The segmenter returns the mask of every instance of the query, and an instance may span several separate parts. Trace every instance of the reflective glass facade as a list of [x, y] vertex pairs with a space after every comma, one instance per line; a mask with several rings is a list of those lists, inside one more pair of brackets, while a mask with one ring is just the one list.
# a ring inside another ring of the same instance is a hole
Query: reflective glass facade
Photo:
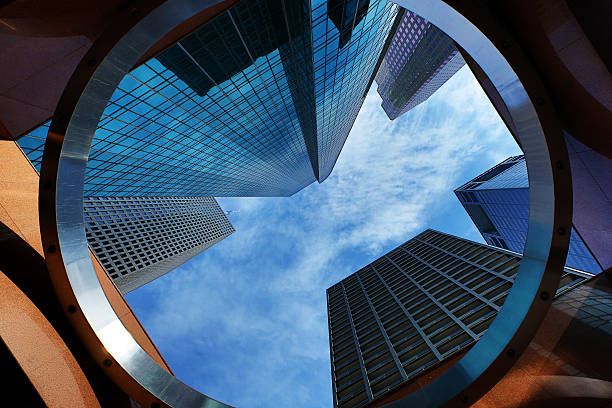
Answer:
[[392, 42], [376, 77], [378, 92], [382, 98], [382, 106], [390, 119], [395, 119], [426, 100], [465, 64], [464, 60], [449, 37], [425, 19], [409, 11], [406, 11], [394, 35]]
[[[456, 195], [482, 235], [486, 242], [491, 245], [517, 252], [522, 253], [526, 239], [529, 213], [529, 197], [527, 171], [524, 156], [515, 156], [507, 159], [455, 190]], [[601, 272], [601, 268], [589, 251], [585, 243], [574, 228], [571, 229], [570, 244], [565, 266], [597, 274]]]
[[[518, 254], [469, 241], [433, 230], [427, 230], [328, 289], [327, 296], [334, 407], [343, 408], [357, 408], [459, 352], [479, 339], [485, 332], [505, 301], [519, 267], [521, 258]], [[557, 292], [557, 296], [581, 283], [590, 276], [579, 271], [564, 270]]]
[[[392, 3], [378, 0], [369, 2], [368, 11], [353, 28], [350, 41], [341, 47], [340, 33], [328, 16], [334, 10], [327, 7], [340, 2], [312, 1], [312, 17], [315, 83], [315, 94], [317, 109], [317, 119], [320, 177], [321, 181], [328, 177], [332, 170], [366, 96], [368, 90], [367, 86], [388, 35], [398, 8]], [[365, 2], [352, 0], [345, 3], [359, 7]], [[356, 17], [362, 15], [355, 9]], [[346, 14], [351, 8], [345, 7]]]
[[[242, 2], [127, 75], [116, 90], [104, 112], [94, 138], [86, 175], [84, 196], [290, 196], [315, 180], [322, 181], [330, 174], [365, 97], [368, 85], [397, 11], [397, 6], [385, 1], [315, 1], [295, 0], [259, 0]], [[39, 128], [18, 142], [34, 163], [39, 162], [46, 131]], [[342, 21], [337, 18], [340, 9], [345, 17]]]

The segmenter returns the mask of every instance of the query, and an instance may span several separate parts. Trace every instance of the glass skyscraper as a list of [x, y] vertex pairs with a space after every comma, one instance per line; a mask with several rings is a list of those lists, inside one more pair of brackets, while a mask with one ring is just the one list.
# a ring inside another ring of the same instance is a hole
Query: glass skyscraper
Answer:
[[444, 33], [428, 21], [412, 12], [406, 10], [394, 35], [393, 39], [376, 76], [378, 91], [382, 99], [382, 107], [391, 120], [395, 119], [426, 100], [465, 64], [453, 41]]
[[[526, 239], [529, 213], [529, 195], [527, 170], [524, 155], [508, 158], [455, 190], [455, 194], [487, 243], [494, 246], [522, 253]], [[596, 274], [603, 271], [591, 253], [576, 229], [573, 225], [570, 237], [570, 244], [566, 261], [566, 266]]]
[[[95, 132], [86, 173], [84, 190], [88, 241], [110, 275], [125, 293], [163, 274], [231, 233], [233, 229], [211, 196], [290, 196], [316, 180], [322, 182], [331, 172], [365, 97], [399, 8], [383, 0], [331, 0], [327, 1], [285, 0], [242, 1], [128, 74], [111, 97]], [[17, 141], [35, 167], [39, 169], [49, 124], [45, 124]], [[154, 247], [143, 244], [143, 233]]]
[[[327, 289], [327, 299], [334, 408], [357, 408], [395, 388], [426, 370], [460, 352], [480, 338], [485, 332], [505, 301], [519, 267], [521, 258], [519, 254], [477, 243], [433, 230], [427, 230]], [[556, 295], [567, 291], [592, 276], [580, 271], [565, 269]]]
[[[94, 138], [85, 180], [85, 196], [289, 196], [316, 180], [320, 182], [329, 176], [366, 95], [367, 88], [399, 7], [383, 0], [357, 1], [254, 0], [241, 2], [127, 75], [113, 95], [103, 114]], [[39, 162], [46, 131], [44, 126], [21, 138], [19, 144], [34, 163]]]

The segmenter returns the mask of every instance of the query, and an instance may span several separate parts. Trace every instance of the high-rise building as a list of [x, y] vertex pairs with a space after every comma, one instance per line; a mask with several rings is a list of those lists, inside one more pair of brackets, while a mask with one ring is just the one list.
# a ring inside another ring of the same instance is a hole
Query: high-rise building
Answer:
[[[522, 155], [508, 158], [455, 190], [455, 194], [487, 243], [494, 246], [511, 250], [522, 254], [526, 239], [529, 214], [529, 195], [527, 171], [525, 159]], [[571, 230], [570, 243], [566, 261], [566, 266], [597, 274], [603, 270], [591, 253], [588, 247], [581, 237], [574, 225]]]
[[93, 251], [122, 293], [127, 293], [169, 272], [201, 252], [232, 234], [235, 230], [215, 199], [211, 197], [88, 197], [83, 200], [87, 239]]
[[[85, 196], [289, 196], [316, 180], [321, 182], [329, 176], [362, 104], [398, 8], [385, 0], [360, 1], [352, 0], [312, 2], [301, 0], [256, 0], [241, 2], [152, 59], [136, 68], [125, 77], [111, 98], [103, 114], [94, 137], [85, 180]], [[18, 140], [21, 146], [35, 165], [39, 160], [47, 130], [43, 126]]]
[[[483, 335], [501, 307], [512, 285], [520, 264], [520, 254], [470, 241], [433, 230], [426, 230], [412, 239], [327, 289], [328, 314], [334, 407], [341, 408], [359, 407], [416, 376], [424, 370], [446, 360], [475, 342]], [[565, 268], [556, 295], [560, 295], [593, 275]]]
[[[120, 291], [125, 294], [142, 286], [164, 275], [210, 247], [231, 235], [235, 230], [214, 197], [95, 197], [84, 197], [84, 212], [87, 240], [90, 247], [107, 274], [111, 277]], [[35, 159], [42, 155], [42, 151], [31, 151], [29, 157]], [[36, 163], [29, 162], [40, 171], [40, 157]]]
[[407, 10], [404, 14], [378, 72], [376, 76], [376, 81], [378, 85], [378, 92], [382, 98], [382, 107], [391, 120], [395, 119], [426, 100], [465, 64], [453, 41], [444, 33], [428, 21], [412, 12]]

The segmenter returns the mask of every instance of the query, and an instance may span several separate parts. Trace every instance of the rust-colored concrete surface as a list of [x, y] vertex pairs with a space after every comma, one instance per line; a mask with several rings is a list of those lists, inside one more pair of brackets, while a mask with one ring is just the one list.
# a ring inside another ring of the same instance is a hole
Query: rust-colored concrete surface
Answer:
[[[512, 369], [486, 394], [479, 400], [473, 402], [471, 406], [479, 408], [509, 408], [513, 407], [532, 408], [584, 408], [612, 408], [612, 332], [612, 281], [602, 274], [587, 283], [555, 299], [544, 321], [533, 340]], [[461, 355], [459, 355], [401, 385], [368, 404], [368, 408], [381, 407], [424, 386], [453, 366]]]
[[498, 384], [473, 406], [480, 408], [497, 407], [612, 407], [612, 368], [610, 356], [612, 356], [612, 282], [603, 274], [555, 300], [542, 325], [527, 349], [513, 368]]
[[[16, 143], [11, 141], [0, 141], [0, 223], [12, 231], [31, 246], [34, 251], [43, 256], [42, 246], [38, 221], [38, 175]], [[171, 370], [121, 294], [99, 262], [92, 254], [92, 260], [103, 288], [113, 308], [123, 323], [143, 349], [166, 371], [171, 372]]]
[[50, 323], [40, 311], [18, 287], [1, 271], [0, 272], [0, 338], [9, 350], [41, 398], [48, 407], [84, 407], [99, 408], [100, 405], [84, 373], [68, 347]]

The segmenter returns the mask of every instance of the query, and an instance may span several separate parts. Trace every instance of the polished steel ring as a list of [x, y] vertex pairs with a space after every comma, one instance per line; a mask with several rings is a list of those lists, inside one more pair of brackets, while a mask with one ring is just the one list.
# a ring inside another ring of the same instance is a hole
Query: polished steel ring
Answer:
[[[215, 0], [161, 0], [157, 3], [144, 1], [123, 12], [114, 25], [103, 34], [80, 63], [63, 94], [50, 127], [42, 163], [39, 203], [41, 231], [48, 266], [55, 289], [65, 310], [76, 305], [78, 312], [69, 314], [71, 322], [92, 355], [113, 380], [129, 395], [144, 406], [201, 407], [226, 406], [192, 389], [161, 368], [138, 344], [123, 325], [109, 303], [99, 283], [88, 251], [83, 214], [83, 188], [86, 165], [94, 133], [105, 106], [121, 80], [149, 48], [178, 24], [219, 2]], [[536, 104], [531, 101], [547, 100], [548, 96], [536, 73], [518, 47], [501, 47], [512, 39], [491, 16], [468, 1], [453, 2], [453, 7], [439, 0], [397, 0], [398, 4], [421, 15], [444, 31], [467, 51], [479, 64], [495, 86], [506, 104], [517, 127], [517, 135], [524, 149], [529, 173], [530, 214], [526, 246], [518, 275], [502, 309], [483, 337], [456, 365], [428, 386], [389, 405], [395, 407], [416, 407], [449, 405], [466, 406], [478, 399], [508, 370], [530, 341], [546, 312], [557, 287], [569, 243], [572, 194], [568, 157], [556, 114], [551, 104]]]

